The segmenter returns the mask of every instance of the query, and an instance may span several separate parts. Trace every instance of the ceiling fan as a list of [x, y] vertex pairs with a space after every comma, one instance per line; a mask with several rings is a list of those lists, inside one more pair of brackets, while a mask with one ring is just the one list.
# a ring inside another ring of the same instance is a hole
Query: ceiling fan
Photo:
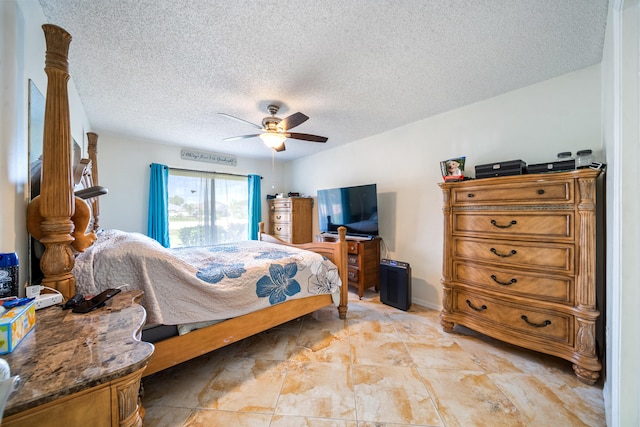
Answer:
[[282, 120], [274, 115], [280, 110], [278, 106], [272, 104], [267, 107], [268, 111], [271, 115], [263, 118], [261, 126], [237, 117], [223, 113], [219, 113], [220, 115], [248, 124], [261, 130], [261, 133], [225, 138], [224, 141], [230, 141], [240, 139], [245, 139], [255, 137], [260, 137], [266, 145], [278, 152], [285, 150], [284, 141], [288, 138], [322, 143], [326, 142], [329, 138], [310, 134], [289, 132], [289, 130], [305, 122], [309, 117], [302, 113], [298, 112], [291, 115]]

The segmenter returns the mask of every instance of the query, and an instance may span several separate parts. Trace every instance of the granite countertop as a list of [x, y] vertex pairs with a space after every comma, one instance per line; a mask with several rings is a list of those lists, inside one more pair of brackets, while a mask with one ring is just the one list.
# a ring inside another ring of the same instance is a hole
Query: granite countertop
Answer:
[[143, 307], [135, 303], [143, 293], [139, 291], [124, 291], [113, 297], [104, 307], [85, 314], [79, 314], [53, 306], [36, 311], [36, 323], [34, 328], [17, 347], [13, 352], [2, 356], [9, 364], [12, 375], [20, 375], [20, 387], [11, 395], [5, 408], [4, 416], [8, 416], [127, 375], [144, 367], [154, 352], [153, 345], [139, 340], [141, 330], [147, 316]]

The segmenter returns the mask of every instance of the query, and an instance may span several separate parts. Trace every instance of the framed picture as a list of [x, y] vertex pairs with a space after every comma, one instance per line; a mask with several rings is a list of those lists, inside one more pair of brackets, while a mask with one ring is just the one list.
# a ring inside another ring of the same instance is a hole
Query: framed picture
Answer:
[[444, 181], [460, 181], [464, 180], [464, 173], [465, 159], [467, 159], [463, 156], [461, 157], [453, 158], [446, 160], [440, 162], [441, 171]]

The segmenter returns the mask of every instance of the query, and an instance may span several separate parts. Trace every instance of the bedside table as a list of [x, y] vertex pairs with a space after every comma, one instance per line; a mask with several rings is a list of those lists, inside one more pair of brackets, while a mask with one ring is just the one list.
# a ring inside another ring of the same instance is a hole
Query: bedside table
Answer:
[[144, 308], [136, 303], [143, 296], [141, 291], [126, 291], [117, 295], [103, 307], [86, 314], [79, 314], [54, 306], [36, 311], [36, 327], [18, 346], [12, 353], [3, 356], [10, 366], [12, 375], [20, 375], [21, 384], [8, 400], [2, 421], [2, 427], [44, 425], [85, 426], [142, 426], [143, 409], [139, 401], [140, 378], [154, 350], [153, 345], [139, 340], [141, 329], [145, 322], [146, 314]]

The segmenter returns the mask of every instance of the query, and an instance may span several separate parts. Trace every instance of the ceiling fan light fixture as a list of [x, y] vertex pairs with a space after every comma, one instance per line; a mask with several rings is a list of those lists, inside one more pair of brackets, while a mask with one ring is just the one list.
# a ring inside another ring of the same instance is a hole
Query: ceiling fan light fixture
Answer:
[[259, 135], [265, 145], [269, 147], [274, 149], [279, 147], [283, 144], [286, 139], [286, 136], [282, 134], [274, 132], [267, 132]]

